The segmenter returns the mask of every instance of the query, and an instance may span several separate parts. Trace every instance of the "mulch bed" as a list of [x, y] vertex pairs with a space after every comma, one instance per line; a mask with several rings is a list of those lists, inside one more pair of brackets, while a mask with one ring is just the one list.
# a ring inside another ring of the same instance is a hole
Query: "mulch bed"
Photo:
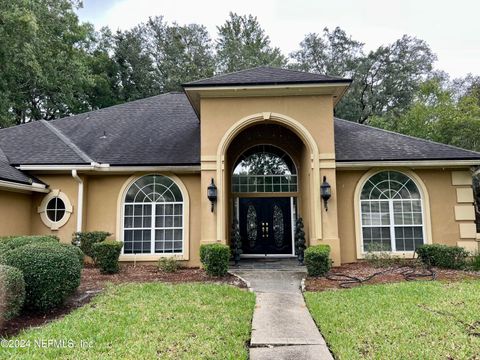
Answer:
[[[330, 274], [343, 274], [363, 279], [367, 278], [373, 274], [387, 269], [375, 267], [365, 262], [353, 263], [345, 264], [339, 267], [335, 267], [331, 269]], [[308, 277], [305, 282], [305, 289], [308, 291], [320, 291], [342, 289], [342, 279], [337, 276], [336, 280], [328, 279], [324, 277], [315, 278], [313, 277]], [[448, 270], [432, 268], [436, 276], [435, 280], [446, 281], [459, 281], [469, 279], [480, 279], [480, 272], [471, 272], [459, 270]], [[392, 266], [391, 271], [375, 276], [370, 280], [362, 284], [380, 284], [406, 281], [405, 277], [402, 273], [409, 268]], [[428, 281], [432, 277], [418, 277], [415, 281]], [[416, 272], [419, 274], [426, 274], [425, 270], [417, 267]], [[361, 286], [360, 282], [347, 285], [350, 287]]]
[[14, 336], [24, 329], [39, 326], [62, 317], [74, 310], [88, 303], [93, 297], [104, 289], [108, 283], [118, 284], [125, 283], [153, 282], [172, 283], [200, 282], [209, 283], [228, 284], [242, 288], [246, 288], [246, 284], [233, 275], [227, 274], [227, 276], [221, 278], [208, 276], [203, 269], [195, 268], [190, 268], [180, 269], [173, 273], [167, 273], [160, 271], [155, 265], [121, 265], [120, 270], [118, 274], [108, 275], [101, 274], [98, 269], [90, 265], [86, 265], [82, 272], [81, 283], [75, 294], [61, 307], [48, 312], [44, 314], [29, 312], [24, 313], [18, 317], [9, 321], [0, 330], [0, 337], [9, 337]]

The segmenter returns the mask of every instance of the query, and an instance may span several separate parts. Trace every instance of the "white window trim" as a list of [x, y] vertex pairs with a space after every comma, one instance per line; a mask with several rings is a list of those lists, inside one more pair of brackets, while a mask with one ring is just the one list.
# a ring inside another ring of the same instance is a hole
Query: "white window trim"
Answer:
[[[58, 189], [54, 189], [44, 197], [40, 205], [37, 209], [37, 211], [40, 215], [42, 222], [48, 227], [52, 230], [57, 230], [66, 224], [70, 218], [73, 211], [72, 205], [67, 195]], [[49, 202], [53, 199], [57, 197], [63, 201], [65, 205], [65, 212], [63, 217], [58, 221], [53, 221], [47, 216], [46, 209]]]
[[[363, 243], [362, 224], [360, 204], [361, 202], [361, 193], [364, 186], [369, 179], [376, 174], [385, 171], [394, 171], [399, 172], [410, 178], [417, 187], [420, 193], [422, 209], [422, 220], [423, 228], [424, 244], [432, 244], [432, 235], [430, 209], [430, 204], [429, 195], [426, 186], [418, 175], [409, 169], [387, 168], [378, 168], [376, 169], [372, 169], [364, 174], [357, 183], [354, 194], [354, 209], [355, 231], [356, 249], [357, 259], [364, 259], [367, 253], [363, 251]], [[415, 251], [391, 251], [387, 253], [394, 257], [398, 257], [411, 258], [415, 255]], [[390, 218], [390, 227], [392, 224], [392, 219]], [[393, 216], [392, 211], [389, 216]], [[395, 241], [393, 238], [391, 241]]]
[[[153, 252], [145, 254], [123, 254], [123, 248], [119, 260], [122, 261], [157, 261], [161, 258], [173, 257], [179, 260], [189, 260], [190, 238], [189, 224], [190, 208], [190, 203], [189, 194], [185, 185], [180, 178], [173, 174], [165, 172], [160, 172], [156, 173], [145, 173], [133, 175], [123, 184], [117, 202], [117, 238], [124, 242], [124, 223], [125, 199], [128, 190], [136, 181], [142, 177], [150, 175], [164, 176], [170, 178], [178, 187], [182, 195], [183, 203], [182, 223], [183, 233], [183, 245], [181, 253], [153, 253]], [[155, 243], [152, 239], [151, 244]], [[153, 245], [152, 246], [151, 250], [153, 250]]]

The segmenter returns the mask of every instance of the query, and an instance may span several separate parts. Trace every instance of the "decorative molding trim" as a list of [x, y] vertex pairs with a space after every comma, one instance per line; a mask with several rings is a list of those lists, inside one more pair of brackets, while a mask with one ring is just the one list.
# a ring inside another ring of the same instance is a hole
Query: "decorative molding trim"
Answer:
[[457, 203], [470, 203], [470, 204], [474, 203], [474, 200], [473, 191], [472, 187], [468, 187], [464, 188], [463, 187], [461, 188], [457, 188], [456, 191], [457, 199]]
[[452, 171], [452, 185], [457, 186], [461, 185], [465, 185], [472, 186], [472, 174], [468, 171]]
[[473, 221], [468, 223], [459, 223], [459, 227], [460, 237], [462, 239], [476, 239], [476, 225]]
[[469, 220], [474, 221], [475, 219], [475, 215], [474, 206], [472, 205], [455, 205], [454, 210], [455, 208], [455, 220], [460, 221], [465, 220]]
[[[42, 222], [48, 227], [52, 230], [57, 230], [63, 226], [68, 222], [73, 211], [73, 208], [69, 199], [68, 196], [59, 189], [54, 189], [46, 195], [43, 199], [40, 205], [37, 209], [37, 211], [40, 215]], [[53, 221], [48, 217], [46, 212], [48, 203], [53, 199], [57, 197], [62, 200], [65, 206], [65, 212], [63, 217], [58, 221]]]

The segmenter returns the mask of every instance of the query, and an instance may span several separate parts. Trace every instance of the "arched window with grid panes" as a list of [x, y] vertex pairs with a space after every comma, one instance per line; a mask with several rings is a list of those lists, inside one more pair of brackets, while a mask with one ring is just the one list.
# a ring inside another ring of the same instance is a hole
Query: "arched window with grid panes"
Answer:
[[184, 205], [181, 190], [173, 180], [166, 176], [160, 175], [146, 175], [136, 180], [128, 189], [125, 196], [123, 207], [123, 226], [124, 254], [174, 254], [179, 255], [183, 253], [184, 245]]
[[360, 198], [362, 248], [364, 252], [373, 251], [404, 252], [413, 251], [425, 242], [422, 196], [417, 185], [409, 176], [397, 171], [383, 171], [375, 174], [368, 179], [363, 186]]

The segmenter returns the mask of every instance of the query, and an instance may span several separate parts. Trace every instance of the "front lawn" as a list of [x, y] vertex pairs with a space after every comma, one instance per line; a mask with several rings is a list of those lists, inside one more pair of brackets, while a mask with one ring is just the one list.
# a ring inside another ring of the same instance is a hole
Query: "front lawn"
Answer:
[[[202, 284], [187, 284], [169, 285], [157, 283], [111, 285], [104, 293], [96, 297], [91, 303], [52, 323], [40, 328], [24, 331], [8, 342], [18, 347], [8, 349], [4, 340], [0, 349], [0, 358], [57, 359], [96, 359], [105, 358], [128, 359], [151, 359], [155, 358], [170, 359], [247, 359], [248, 351], [246, 344], [250, 337], [251, 322], [255, 300], [253, 294], [228, 285]], [[80, 346], [82, 340], [84, 348]]]
[[348, 290], [315, 292], [306, 292], [305, 297], [310, 311], [336, 358], [345, 359], [476, 359], [480, 352], [480, 281], [472, 280], [460, 282], [411, 282], [380, 285], [367, 285]]

